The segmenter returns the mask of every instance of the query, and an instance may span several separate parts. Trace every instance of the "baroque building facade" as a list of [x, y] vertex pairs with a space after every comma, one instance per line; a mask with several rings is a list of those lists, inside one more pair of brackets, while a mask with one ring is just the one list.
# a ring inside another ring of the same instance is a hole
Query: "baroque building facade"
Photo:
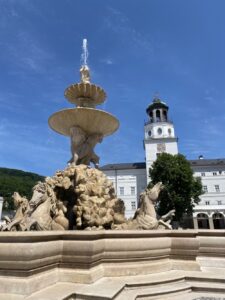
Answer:
[[[169, 117], [167, 104], [156, 97], [146, 110], [148, 116], [148, 120], [145, 124], [144, 129], [144, 140], [145, 162], [112, 164], [104, 165], [101, 169], [113, 183], [118, 196], [125, 202], [126, 217], [133, 217], [134, 213], [137, 208], [139, 195], [146, 187], [150, 179], [148, 175], [149, 169], [160, 153], [164, 152], [169, 153], [174, 155], [178, 153], [178, 139], [176, 136], [174, 126]], [[201, 156], [195, 160], [189, 160], [195, 176], [201, 178], [204, 194], [200, 196], [200, 200], [199, 204], [195, 206], [193, 213], [193, 220], [189, 223], [188, 227], [201, 228], [218, 229], [225, 228], [225, 159], [205, 159]]]

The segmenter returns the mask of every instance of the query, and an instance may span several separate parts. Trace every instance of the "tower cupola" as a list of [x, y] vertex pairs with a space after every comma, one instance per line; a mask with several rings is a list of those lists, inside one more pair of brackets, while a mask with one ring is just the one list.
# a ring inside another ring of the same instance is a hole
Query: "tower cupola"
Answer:
[[168, 120], [168, 113], [169, 107], [157, 97], [156, 96], [153, 100], [153, 102], [147, 107], [146, 111], [150, 119], [151, 124], [152, 123], [157, 122], [167, 122]]

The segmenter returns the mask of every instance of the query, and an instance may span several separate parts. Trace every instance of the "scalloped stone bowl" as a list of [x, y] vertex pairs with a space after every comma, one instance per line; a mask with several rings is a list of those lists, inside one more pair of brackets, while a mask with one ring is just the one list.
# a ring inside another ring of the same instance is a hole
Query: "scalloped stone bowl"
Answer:
[[78, 107], [73, 109], [65, 109], [57, 112], [50, 116], [49, 121], [49, 126], [55, 131], [61, 134], [66, 136], [70, 136], [70, 127], [78, 126], [82, 129], [88, 134], [92, 134], [97, 133], [106, 136], [111, 134], [117, 130], [119, 126], [119, 121], [112, 115], [104, 111], [91, 108]]
[[65, 96], [69, 101], [70, 102], [75, 104], [79, 106], [83, 106], [83, 102], [86, 98], [91, 106], [95, 106], [100, 104], [104, 102], [106, 98], [106, 94], [104, 90], [100, 87], [96, 85], [87, 83], [78, 83], [70, 86], [66, 89], [64, 94]]

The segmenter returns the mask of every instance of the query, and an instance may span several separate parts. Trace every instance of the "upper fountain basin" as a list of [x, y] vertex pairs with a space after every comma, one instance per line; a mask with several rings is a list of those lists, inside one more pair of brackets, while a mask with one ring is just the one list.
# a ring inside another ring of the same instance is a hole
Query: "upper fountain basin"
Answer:
[[104, 102], [106, 97], [106, 94], [104, 90], [100, 87], [96, 85], [89, 83], [78, 83], [70, 86], [66, 89], [64, 94], [67, 99], [72, 103], [76, 104], [77, 106], [84, 107], [94, 107]]
[[104, 111], [91, 108], [87, 108], [77, 107], [78, 108], [65, 109], [55, 113], [50, 117], [48, 122], [50, 127], [55, 131], [66, 136], [70, 136], [70, 128], [77, 126], [84, 130], [88, 134], [92, 134], [97, 133], [106, 136], [111, 134], [117, 130], [119, 126], [119, 121], [112, 115]]

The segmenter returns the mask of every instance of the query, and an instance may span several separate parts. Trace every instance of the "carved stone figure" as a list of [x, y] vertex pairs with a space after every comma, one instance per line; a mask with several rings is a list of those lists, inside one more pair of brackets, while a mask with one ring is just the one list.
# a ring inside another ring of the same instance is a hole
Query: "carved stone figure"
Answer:
[[8, 230], [13, 231], [20, 230], [20, 225], [19, 225], [28, 209], [29, 205], [29, 203], [26, 197], [22, 197], [16, 192], [13, 193], [12, 197], [14, 201], [14, 205], [17, 210], [16, 209], [16, 213], [13, 219], [11, 221], [7, 216], [6, 219], [6, 224], [2, 226], [1, 230]]
[[94, 148], [98, 142], [99, 144], [102, 140], [102, 135], [98, 134], [86, 135], [86, 133], [79, 127], [73, 127], [70, 129], [71, 145], [71, 149], [72, 157], [69, 162], [69, 163], [73, 163], [73, 161], [76, 165], [83, 164], [89, 165], [92, 162], [96, 168], [99, 164], [99, 157], [95, 154], [94, 149]]
[[81, 81], [83, 83], [90, 83], [90, 71], [87, 65], [83, 65], [80, 69]]
[[165, 215], [163, 220], [162, 218], [158, 220], [157, 217], [155, 209], [155, 204], [158, 199], [159, 194], [160, 192], [163, 188], [162, 182], [158, 182], [152, 189], [148, 190], [147, 189], [142, 193], [140, 195], [139, 204], [140, 206], [135, 213], [133, 219], [131, 219], [122, 224], [113, 226], [116, 229], [146, 229], [144, 230], [153, 229], [164, 228], [171, 229], [171, 225], [167, 222], [172, 215], [174, 211], [172, 211], [166, 215]]
[[104, 173], [97, 169], [94, 169], [82, 164], [77, 166], [73, 163], [63, 171], [57, 171], [53, 177], [47, 177], [44, 182], [40, 182], [35, 185], [33, 189], [33, 195], [30, 201], [22, 197], [17, 193], [14, 194], [14, 200], [17, 207], [17, 211], [15, 216], [12, 220], [8, 219], [8, 223], [0, 229], [6, 231], [16, 230], [20, 231], [33, 230], [64, 230], [76, 228], [77, 229], [99, 229], [103, 228], [110, 229], [113, 224], [125, 222], [124, 213], [124, 205], [122, 200], [116, 198], [113, 186]]
[[95, 168], [91, 168], [84, 164], [76, 165], [73, 163], [67, 166], [65, 170], [56, 172], [54, 176], [46, 178], [44, 182], [39, 182], [34, 186], [32, 197], [30, 201], [16, 193], [13, 196], [14, 202], [17, 209], [15, 216], [12, 220], [8, 219], [8, 223], [1, 228], [1, 230], [8, 231], [47, 230], [88, 229], [86, 230], [109, 229], [148, 229], [171, 228], [169, 223], [175, 211], [171, 211], [158, 220], [156, 214], [154, 206], [163, 187], [162, 183], [156, 184], [152, 189], [144, 191], [140, 196], [140, 204], [132, 220], [126, 220], [124, 215], [125, 209], [123, 201], [117, 198], [112, 182], [109, 181], [103, 172]]

